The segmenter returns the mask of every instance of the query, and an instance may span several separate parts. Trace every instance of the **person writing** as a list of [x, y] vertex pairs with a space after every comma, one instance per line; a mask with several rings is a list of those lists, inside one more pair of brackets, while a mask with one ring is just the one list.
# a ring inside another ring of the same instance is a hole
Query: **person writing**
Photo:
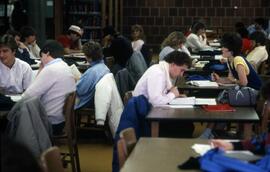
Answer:
[[250, 63], [244, 58], [240, 56], [242, 44], [242, 40], [241, 40], [240, 36], [235, 33], [225, 33], [222, 38], [221, 42], [222, 48], [222, 56], [227, 59], [227, 64], [229, 71], [229, 73], [227, 77], [221, 77], [217, 74], [216, 73], [212, 73], [212, 80], [217, 82], [226, 84], [227, 83], [232, 83], [236, 84], [240, 86], [245, 86], [250, 87], [256, 90], [259, 90], [261, 86], [261, 81], [258, 75]]

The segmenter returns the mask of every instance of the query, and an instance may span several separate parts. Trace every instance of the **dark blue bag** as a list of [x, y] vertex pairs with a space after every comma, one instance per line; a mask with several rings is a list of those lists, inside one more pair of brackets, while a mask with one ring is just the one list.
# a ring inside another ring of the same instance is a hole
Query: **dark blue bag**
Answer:
[[200, 161], [201, 170], [211, 172], [223, 172], [228, 171], [249, 172], [269, 172], [270, 170], [270, 151], [268, 151], [266, 155], [260, 160], [255, 164], [248, 163], [237, 159], [224, 156], [224, 151], [221, 150], [217, 148], [209, 151], [201, 157], [199, 161]]

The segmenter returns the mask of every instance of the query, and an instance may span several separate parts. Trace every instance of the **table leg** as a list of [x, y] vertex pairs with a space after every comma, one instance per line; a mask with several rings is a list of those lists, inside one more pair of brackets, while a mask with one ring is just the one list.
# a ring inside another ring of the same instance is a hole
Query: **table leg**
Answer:
[[250, 139], [252, 135], [252, 123], [245, 123], [244, 126], [244, 139]]
[[155, 121], [151, 122], [151, 136], [154, 137], [158, 137], [159, 135], [159, 122]]

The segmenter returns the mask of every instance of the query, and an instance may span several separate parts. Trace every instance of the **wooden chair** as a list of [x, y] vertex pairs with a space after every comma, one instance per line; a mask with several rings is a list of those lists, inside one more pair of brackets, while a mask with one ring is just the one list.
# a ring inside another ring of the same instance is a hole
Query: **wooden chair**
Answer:
[[124, 164], [124, 163], [132, 151], [135, 146], [137, 142], [136, 134], [135, 133], [134, 128], [126, 128], [120, 132], [120, 138], [117, 143], [118, 156], [119, 162], [119, 167], [121, 168]]
[[128, 91], [124, 94], [123, 101], [124, 105], [126, 105], [127, 104], [129, 99], [133, 96], [132, 93], [132, 91]]
[[91, 108], [81, 108], [83, 109], [76, 110], [75, 115], [76, 113], [76, 126], [78, 130], [87, 130], [104, 132], [107, 139], [109, 143], [112, 143], [112, 136], [108, 122], [108, 119], [105, 120], [105, 124], [101, 126], [96, 124], [98, 123], [97, 122], [95, 118], [95, 109]]
[[[80, 168], [79, 155], [77, 144], [77, 138], [76, 131], [74, 107], [75, 99], [76, 95], [74, 91], [68, 95], [68, 96], [65, 101], [63, 112], [65, 116], [65, 126], [64, 133], [61, 135], [53, 136], [53, 143], [58, 146], [65, 145], [69, 146], [68, 147], [68, 152], [61, 152], [62, 158], [62, 160], [64, 164], [69, 163], [71, 163], [72, 171], [73, 172], [80, 172]], [[69, 159], [66, 158], [69, 157]]]
[[41, 155], [41, 163], [44, 170], [44, 172], [64, 172], [64, 168], [61, 159], [61, 155], [60, 151], [58, 147], [54, 146], [55, 147], [51, 147], [43, 152]]

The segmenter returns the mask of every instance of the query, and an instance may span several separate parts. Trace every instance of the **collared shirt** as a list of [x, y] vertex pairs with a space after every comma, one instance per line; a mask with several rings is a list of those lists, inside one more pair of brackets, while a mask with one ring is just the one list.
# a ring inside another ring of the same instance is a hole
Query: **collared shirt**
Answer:
[[110, 73], [110, 71], [106, 65], [105, 65], [103, 60], [99, 60], [91, 63], [91, 67], [83, 74], [77, 84], [77, 88], [76, 93], [77, 91], [77, 96], [79, 99], [79, 103], [76, 104], [75, 109], [77, 109], [85, 106], [93, 99], [95, 92], [95, 86], [97, 83], [105, 74]]
[[63, 108], [66, 97], [68, 93], [75, 91], [76, 87], [74, 78], [72, 74], [68, 65], [60, 59], [54, 59], [54, 60], [45, 65], [29, 88], [27, 89], [23, 95], [23, 97], [32, 97], [34, 96], [41, 97], [41, 101], [46, 111], [48, 116], [48, 120], [49, 120], [51, 124], [58, 124], [65, 121], [63, 113]]
[[0, 90], [4, 90], [2, 91], [6, 94], [17, 94], [21, 93], [28, 88], [32, 81], [32, 70], [29, 64], [19, 59], [15, 58], [15, 62], [12, 67], [13, 68], [10, 68], [6, 66], [0, 61]]
[[138, 82], [133, 92], [133, 96], [135, 96], [144, 95], [153, 106], [159, 105], [163, 105], [167, 104], [176, 97], [175, 96], [174, 94], [170, 92], [168, 93], [167, 87], [166, 74], [160, 67], [158, 63], [155, 65], [151, 66], [143, 75]]

